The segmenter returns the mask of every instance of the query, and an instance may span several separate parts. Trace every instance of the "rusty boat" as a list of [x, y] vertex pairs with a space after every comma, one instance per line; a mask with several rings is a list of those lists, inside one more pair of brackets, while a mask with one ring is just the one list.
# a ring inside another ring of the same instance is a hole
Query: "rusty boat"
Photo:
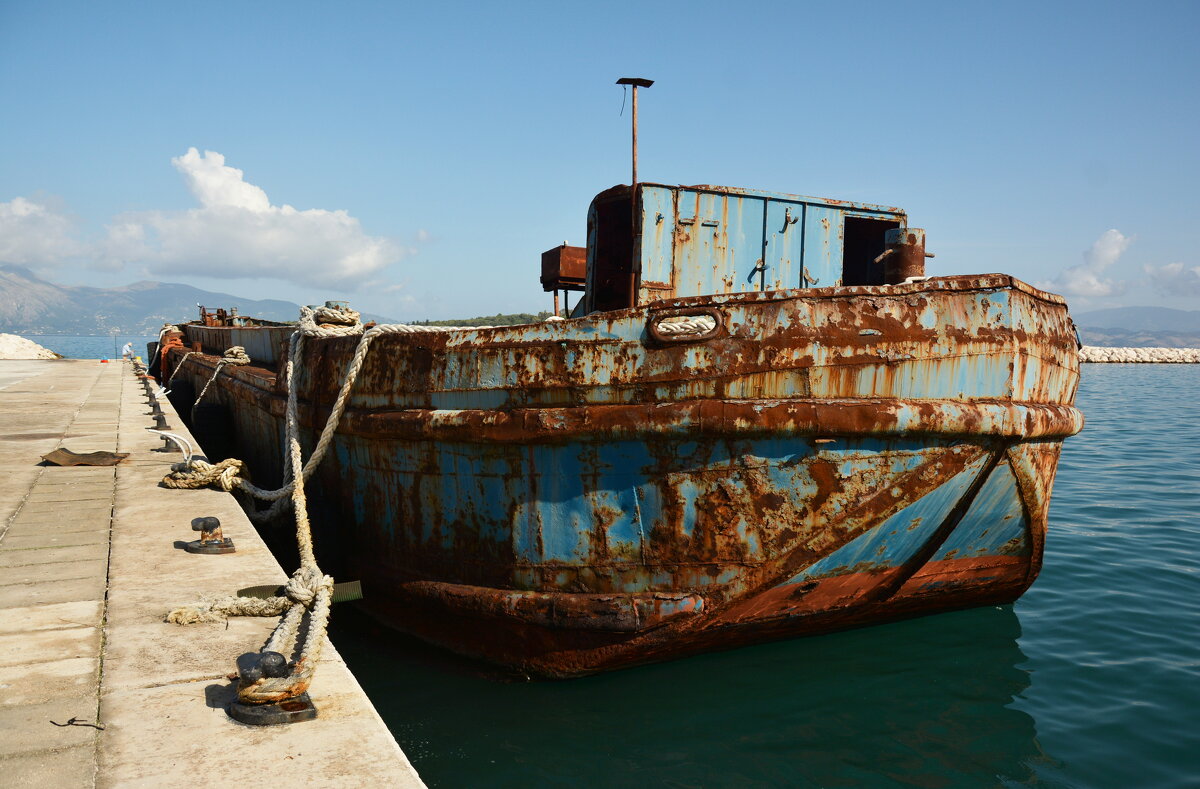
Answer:
[[[571, 676], [713, 650], [969, 607], [1013, 602], [1035, 579], [1041, 566], [1050, 495], [1062, 441], [1084, 425], [1073, 403], [1078, 381], [1077, 335], [1063, 299], [1003, 274], [924, 277], [925, 237], [899, 208], [732, 188], [638, 183], [602, 191], [589, 206], [587, 248], [558, 247], [542, 256], [543, 288], [581, 294], [569, 317], [527, 325], [383, 336], [372, 345], [330, 452], [307, 486], [319, 557], [336, 576], [361, 579], [369, 613], [427, 641], [531, 675]], [[280, 483], [286, 385], [279, 372], [292, 326], [208, 312], [168, 338], [155, 361], [161, 380], [175, 376], [171, 398], [185, 416], [227, 348], [242, 345], [254, 362], [220, 372], [192, 428], [210, 455], [242, 457], [260, 485]], [[300, 422], [307, 448], [324, 424], [358, 340], [348, 337], [309, 340], [297, 371]]]

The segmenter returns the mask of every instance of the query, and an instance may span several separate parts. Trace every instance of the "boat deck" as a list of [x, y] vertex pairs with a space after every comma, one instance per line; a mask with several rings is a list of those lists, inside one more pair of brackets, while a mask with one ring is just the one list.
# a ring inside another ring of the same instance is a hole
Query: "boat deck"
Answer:
[[[161, 452], [161, 439], [145, 430], [152, 425], [142, 388], [126, 363], [63, 361], [0, 361], [0, 731], [0, 765], [6, 786], [142, 786], [279, 784], [336, 787], [372, 785], [420, 787], [421, 781], [334, 647], [327, 643], [310, 693], [320, 713], [316, 720], [287, 726], [249, 727], [233, 722], [222, 709], [234, 696], [234, 684], [227, 679], [239, 654], [260, 648], [275, 619], [233, 618], [226, 624], [179, 626], [163, 622], [164, 612], [206, 594], [227, 594], [243, 587], [287, 580], [231, 495], [213, 490], [167, 490], [156, 484], [179, 455]], [[231, 555], [192, 555], [180, 547], [192, 539], [191, 518], [217, 515], [238, 549]], [[131, 453], [119, 466], [105, 468], [40, 466], [41, 456], [61, 446], [77, 452], [104, 450]], [[164, 397], [161, 402], [174, 431], [188, 434]]]

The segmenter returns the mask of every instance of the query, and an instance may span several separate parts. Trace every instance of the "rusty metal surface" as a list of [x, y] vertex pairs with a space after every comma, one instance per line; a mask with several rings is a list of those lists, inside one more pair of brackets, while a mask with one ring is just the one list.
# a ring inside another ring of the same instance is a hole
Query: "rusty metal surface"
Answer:
[[904, 283], [906, 279], [925, 276], [925, 234], [923, 230], [914, 228], [901, 228], [889, 231], [885, 234], [886, 248], [884, 254], [887, 258], [883, 261], [884, 271], [884, 282], [890, 284]]
[[440, 606], [453, 614], [510, 618], [532, 624], [565, 629], [622, 632], [636, 632], [654, 628], [673, 618], [701, 614], [704, 608], [704, 598], [698, 594], [657, 592], [622, 594], [552, 593], [506, 590], [433, 581], [416, 581], [403, 584], [403, 591], [411, 597], [423, 600], [428, 606]]
[[[909, 400], [986, 400], [1070, 405], [1079, 373], [1074, 332], [1067, 313], [1056, 301], [1014, 285], [1011, 276], [938, 278], [910, 285], [820, 289], [679, 299], [566, 321], [445, 334], [384, 336], [375, 341], [380, 351], [369, 356], [349, 406], [361, 409], [506, 410], [511, 408], [674, 402], [711, 398], [739, 400], [881, 398]], [[669, 347], [646, 342], [649, 325], [659, 314], [704, 306], [722, 311], [723, 334], [709, 342]], [[304, 390], [319, 401], [333, 402], [354, 338], [315, 343], [300, 378]]]
[[199, 319], [194, 325], [213, 327], [275, 327], [289, 324], [248, 316], [239, 315], [237, 306], [227, 309], [221, 308], [211, 311], [199, 304]]
[[281, 344], [286, 343], [295, 327], [290, 325], [282, 325], [255, 327], [223, 326], [200, 326], [187, 323], [186, 328], [190, 342], [199, 342], [205, 352], [218, 356], [231, 347], [241, 346], [254, 363], [259, 365], [273, 366], [279, 362]]
[[541, 254], [541, 272], [540, 281], [544, 291], [561, 290], [583, 290], [586, 282], [586, 249], [563, 244]]
[[[681, 299], [556, 323], [463, 332], [380, 337], [372, 347], [331, 453], [310, 484], [318, 553], [338, 572], [361, 578], [370, 608], [404, 629], [461, 652], [542, 674], [571, 675], [715, 648], [978, 604], [1012, 601], [1034, 580], [1040, 565], [1049, 495], [1061, 440], [1083, 426], [1072, 404], [1079, 375], [1074, 332], [1061, 300], [1003, 275], [987, 275], [889, 286], [826, 288]], [[284, 388], [269, 369], [226, 368], [207, 398], [228, 409], [237, 454], [249, 462], [259, 485], [279, 480]], [[354, 338], [310, 341], [298, 380], [306, 446], [323, 423], [355, 344]], [[658, 313], [702, 308], [719, 311], [723, 331], [699, 343], [655, 341], [646, 328]], [[198, 392], [217, 361], [216, 355], [199, 355], [181, 373]]]
[[[903, 209], [854, 202], [715, 186], [670, 186], [659, 184], [639, 184], [636, 193], [634, 244], [637, 284], [635, 304], [644, 304], [663, 298], [841, 285], [849, 232], [847, 219], [879, 225], [879, 248], [870, 253], [871, 259], [882, 250], [882, 230], [907, 224]], [[598, 206], [620, 199], [629, 204], [629, 187], [618, 187], [598, 195], [589, 212], [589, 228], [607, 221]], [[611, 262], [593, 244], [588, 273], [596, 281]]]

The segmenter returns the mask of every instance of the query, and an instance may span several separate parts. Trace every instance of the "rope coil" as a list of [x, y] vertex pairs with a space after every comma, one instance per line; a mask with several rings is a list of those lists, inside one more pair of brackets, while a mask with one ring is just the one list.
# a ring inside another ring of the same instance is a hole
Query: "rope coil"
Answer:
[[675, 335], [704, 334], [716, 328], [717, 322], [715, 318], [709, 315], [698, 315], [694, 316], [677, 316], [663, 319], [654, 325], [662, 335]]

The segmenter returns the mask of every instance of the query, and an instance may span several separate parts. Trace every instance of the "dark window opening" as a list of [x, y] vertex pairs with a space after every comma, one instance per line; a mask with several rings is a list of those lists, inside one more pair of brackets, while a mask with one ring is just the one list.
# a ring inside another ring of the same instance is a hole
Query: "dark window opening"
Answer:
[[885, 234], [887, 230], [900, 227], [900, 223], [896, 221], [847, 216], [844, 221], [842, 285], [884, 285], [884, 264], [873, 262], [885, 249]]
[[593, 259], [595, 269], [592, 284], [592, 305], [594, 310], [603, 311], [632, 307], [631, 295], [634, 285], [632, 222], [630, 197], [626, 186], [625, 194], [595, 203], [595, 225]]

